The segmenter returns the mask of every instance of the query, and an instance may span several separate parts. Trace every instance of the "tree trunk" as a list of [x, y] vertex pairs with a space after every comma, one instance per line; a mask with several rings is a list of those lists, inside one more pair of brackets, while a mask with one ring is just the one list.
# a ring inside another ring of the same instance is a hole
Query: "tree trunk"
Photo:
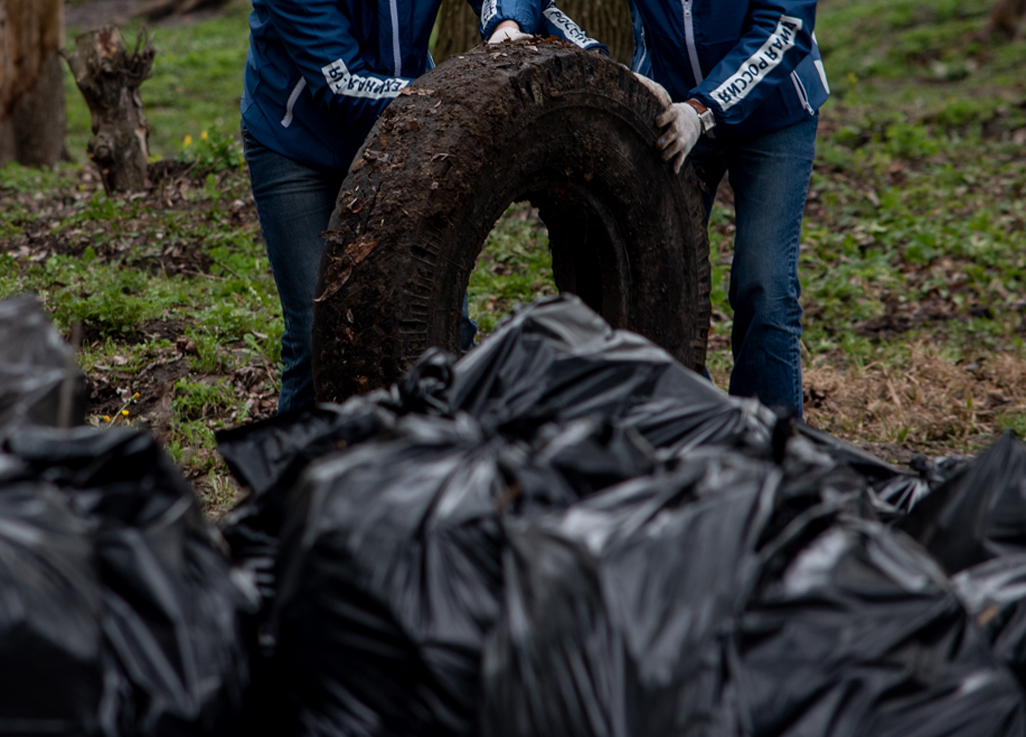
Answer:
[[[589, 35], [607, 45], [614, 59], [629, 65], [633, 51], [632, 31], [627, 0], [559, 0], [557, 5]], [[465, 0], [443, 0], [439, 14], [439, 33], [433, 53], [436, 61], [440, 63], [452, 55], [466, 51], [479, 43], [478, 19]]]
[[614, 59], [629, 66], [632, 60], [633, 48], [632, 27], [627, 0], [558, 0], [557, 6], [579, 25], [589, 36], [605, 44], [609, 49]]
[[64, 139], [64, 103], [62, 71], [58, 54], [63, 43], [64, 9], [63, 0], [0, 0], [0, 163], [14, 159], [26, 165], [52, 165], [65, 156]]
[[76, 51], [66, 57], [74, 76], [91, 112], [93, 137], [88, 144], [87, 153], [97, 166], [107, 193], [139, 191], [149, 187], [147, 175], [149, 127], [138, 88], [149, 75], [155, 54], [145, 31], [139, 35], [134, 52], [126, 51], [120, 31], [113, 25], [76, 37]]
[[443, 0], [438, 17], [438, 37], [432, 53], [436, 63], [440, 63], [452, 56], [467, 51], [481, 42], [478, 17], [465, 0]]
[[990, 35], [1002, 35], [1018, 39], [1023, 38], [1026, 33], [1026, 0], [998, 0], [990, 13], [989, 31]]

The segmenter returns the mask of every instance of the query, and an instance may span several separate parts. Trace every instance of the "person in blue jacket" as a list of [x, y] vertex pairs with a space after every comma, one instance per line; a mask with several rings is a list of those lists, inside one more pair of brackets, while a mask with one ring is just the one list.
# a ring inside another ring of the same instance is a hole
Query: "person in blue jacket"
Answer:
[[[301, 409], [314, 403], [311, 334], [314, 291], [323, 241], [320, 235], [326, 228], [349, 167], [375, 121], [391, 101], [416, 78], [434, 66], [427, 48], [441, 0], [254, 0], [241, 106], [244, 149], [260, 224], [283, 310], [282, 360], [284, 365], [278, 412]], [[564, 15], [546, 6], [533, 13], [504, 14], [493, 0], [467, 0], [482, 19], [482, 35], [492, 43], [521, 38], [530, 33], [559, 36], [586, 48], [604, 47], [586, 36]], [[476, 328], [468, 317], [465, 303], [462, 339], [464, 349], [472, 345]]]
[[[830, 92], [814, 34], [816, 0], [629, 0], [635, 41], [632, 69], [662, 102], [666, 110], [655, 122], [664, 131], [657, 144], [677, 171], [689, 157], [699, 180], [708, 219], [719, 182], [726, 173], [734, 194], [736, 231], [728, 297], [733, 310], [732, 347], [734, 361], [729, 390], [734, 395], [755, 396], [769, 406], [788, 406], [802, 413], [800, 284], [798, 277], [799, 242], [806, 196], [812, 170], [819, 109]], [[525, 18], [549, 4], [544, 0], [497, 0], [501, 13]]]

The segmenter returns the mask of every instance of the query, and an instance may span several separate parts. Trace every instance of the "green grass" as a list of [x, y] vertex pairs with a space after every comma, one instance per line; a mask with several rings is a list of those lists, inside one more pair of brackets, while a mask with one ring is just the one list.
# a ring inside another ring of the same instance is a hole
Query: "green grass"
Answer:
[[980, 39], [991, 3], [974, 0], [967, 2], [860, 2], [832, 0], [822, 6], [817, 31], [835, 94], [822, 113], [831, 135], [822, 136], [811, 194], [825, 212], [822, 218], [806, 220], [802, 266], [805, 300], [816, 316], [808, 322], [806, 340], [813, 354], [840, 348], [864, 361], [887, 355], [893, 348], [885, 342], [869, 345], [852, 339], [845, 325], [883, 315], [887, 304], [914, 304], [930, 298], [941, 299], [959, 313], [987, 315], [985, 319], [951, 320], [943, 336], [961, 348], [978, 345], [990, 351], [1017, 346], [1019, 297], [1026, 272], [1023, 232], [1026, 210], [1021, 197], [1026, 165], [1011, 134], [1026, 127], [1024, 77], [1012, 85], [1003, 83], [1009, 60], [1026, 60], [1026, 44], [985, 43]]
[[478, 324], [481, 336], [490, 333], [505, 314], [519, 305], [527, 304], [540, 296], [556, 293], [552, 270], [551, 253], [548, 247], [547, 231], [527, 203], [519, 203], [511, 206], [492, 230], [483, 248], [477, 267], [471, 276], [468, 292], [471, 316]]

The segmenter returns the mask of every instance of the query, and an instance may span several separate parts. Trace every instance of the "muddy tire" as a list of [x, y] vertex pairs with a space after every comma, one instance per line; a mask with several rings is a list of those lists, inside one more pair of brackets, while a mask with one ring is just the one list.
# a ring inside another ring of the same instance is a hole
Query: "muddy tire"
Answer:
[[394, 382], [431, 345], [458, 352], [461, 301], [480, 250], [493, 225], [511, 203], [529, 199], [549, 229], [556, 287], [577, 294], [612, 325], [642, 333], [691, 368], [704, 366], [710, 312], [708, 243], [697, 182], [689, 165], [677, 176], [655, 151], [657, 101], [625, 68], [595, 53], [552, 42], [477, 48], [442, 65], [402, 92], [376, 124], [342, 188], [322, 258], [314, 312], [314, 381], [319, 401], [334, 401]]

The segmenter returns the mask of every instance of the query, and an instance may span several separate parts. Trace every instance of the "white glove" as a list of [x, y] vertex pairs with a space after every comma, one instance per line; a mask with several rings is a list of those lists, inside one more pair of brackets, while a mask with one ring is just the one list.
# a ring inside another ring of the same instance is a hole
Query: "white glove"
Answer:
[[649, 78], [634, 72], [636, 78], [642, 84], [656, 97], [664, 108], [669, 108], [672, 104], [672, 100], [669, 94], [662, 85]]
[[487, 41], [488, 44], [497, 44], [506, 41], [517, 41], [527, 39], [533, 37], [529, 34], [523, 33], [515, 22], [511, 21], [502, 21]]
[[697, 142], [702, 132], [702, 125], [697, 111], [690, 105], [686, 103], [671, 103], [662, 114], [657, 117], [655, 122], [658, 127], [665, 128], [662, 135], [657, 142], [657, 146], [663, 153], [663, 159], [667, 161], [673, 159], [674, 172], [679, 172], [687, 156]]

